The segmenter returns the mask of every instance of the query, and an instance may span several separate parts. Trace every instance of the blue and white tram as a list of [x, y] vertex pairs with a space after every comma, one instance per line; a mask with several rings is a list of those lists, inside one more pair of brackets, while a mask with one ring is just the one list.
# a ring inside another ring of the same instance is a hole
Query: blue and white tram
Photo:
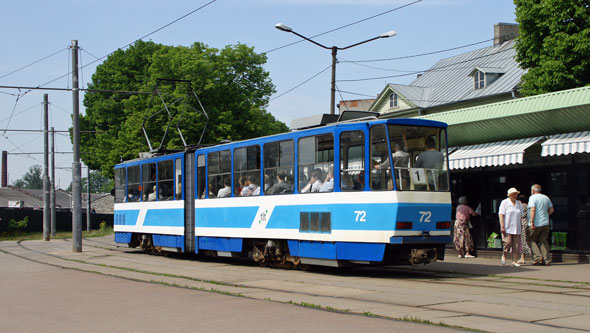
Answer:
[[339, 123], [320, 127], [125, 162], [115, 166], [115, 241], [151, 251], [176, 251], [219, 256], [250, 257], [260, 264], [319, 265], [339, 266], [352, 263], [377, 264], [410, 264], [425, 263], [444, 259], [444, 246], [450, 242], [451, 200], [448, 171], [446, 123], [413, 119], [390, 119]]

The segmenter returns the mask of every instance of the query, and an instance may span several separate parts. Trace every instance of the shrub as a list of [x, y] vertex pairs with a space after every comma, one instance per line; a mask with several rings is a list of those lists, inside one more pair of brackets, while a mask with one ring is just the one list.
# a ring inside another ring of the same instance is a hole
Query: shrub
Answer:
[[99, 225], [99, 230], [101, 231], [105, 231], [107, 227], [107, 223], [106, 221], [102, 221]]
[[23, 231], [27, 228], [28, 224], [28, 216], [25, 216], [23, 220], [19, 221], [16, 221], [13, 219], [10, 220], [7, 225], [7, 231], [11, 233], [15, 232], [19, 232]]

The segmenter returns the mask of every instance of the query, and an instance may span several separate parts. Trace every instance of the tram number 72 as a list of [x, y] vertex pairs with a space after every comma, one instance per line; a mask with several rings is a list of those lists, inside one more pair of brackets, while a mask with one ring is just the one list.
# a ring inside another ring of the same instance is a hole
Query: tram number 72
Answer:
[[366, 222], [366, 211], [362, 210], [363, 211], [355, 211], [353, 212], [357, 215], [356, 216], [355, 222]]
[[420, 217], [419, 223], [420, 222], [431, 222], [431, 218], [432, 214], [431, 211], [419, 211]]

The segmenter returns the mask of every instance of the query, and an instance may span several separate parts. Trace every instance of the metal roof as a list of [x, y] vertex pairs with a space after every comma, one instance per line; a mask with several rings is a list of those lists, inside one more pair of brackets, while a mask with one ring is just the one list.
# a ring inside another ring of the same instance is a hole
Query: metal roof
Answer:
[[398, 95], [402, 98], [415, 106], [419, 107], [423, 107], [427, 104], [428, 100], [429, 88], [421, 87], [417, 86], [413, 86], [398, 84], [389, 84], [388, 86], [393, 90], [398, 93]]
[[[506, 93], [510, 93], [521, 82], [521, 77], [526, 71], [520, 68], [514, 57], [516, 53], [514, 46], [516, 41], [512, 40], [499, 45], [487, 47], [441, 60], [413, 81], [409, 86], [428, 87], [430, 91], [428, 99], [420, 107], [430, 107], [478, 98]], [[474, 89], [473, 78], [469, 76], [475, 68], [486, 69], [494, 73], [503, 73], [495, 80], [481, 89]]]
[[415, 117], [421, 119], [437, 120], [449, 124], [448, 134], [450, 146], [459, 146], [505, 140], [583, 131], [590, 129], [590, 87], [583, 87], [523, 98], [519, 98], [501, 102]]
[[474, 145], [461, 147], [452, 152], [449, 157], [449, 165], [451, 170], [458, 169], [515, 164], [522, 164], [525, 150], [543, 139], [543, 137], [535, 137], [530, 138]]
[[562, 155], [578, 153], [590, 153], [590, 131], [585, 131], [581, 132], [560, 134], [552, 136], [542, 144], [542, 149], [541, 156]]

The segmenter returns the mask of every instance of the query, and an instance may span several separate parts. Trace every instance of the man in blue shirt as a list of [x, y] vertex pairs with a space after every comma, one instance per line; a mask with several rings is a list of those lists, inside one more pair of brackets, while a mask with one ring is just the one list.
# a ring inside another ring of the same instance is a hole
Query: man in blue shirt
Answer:
[[530, 234], [528, 238], [533, 254], [533, 265], [538, 265], [543, 264], [550, 266], [548, 238], [550, 230], [549, 217], [554, 211], [553, 205], [548, 197], [541, 193], [541, 186], [536, 184], [531, 187], [531, 194], [528, 204], [529, 213], [528, 211], [530, 230]]

